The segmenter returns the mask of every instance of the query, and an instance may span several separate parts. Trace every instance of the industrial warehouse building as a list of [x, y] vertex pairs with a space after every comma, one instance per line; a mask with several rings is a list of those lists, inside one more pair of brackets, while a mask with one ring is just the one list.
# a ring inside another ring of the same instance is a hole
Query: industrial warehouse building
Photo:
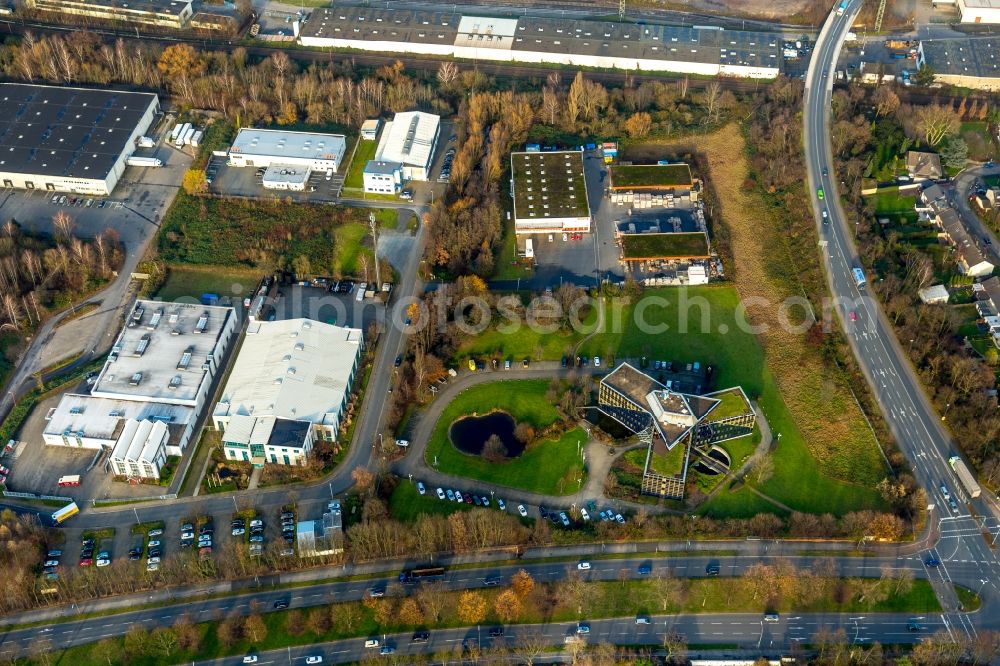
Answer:
[[437, 11], [362, 7], [332, 7], [313, 10], [299, 30], [299, 42], [305, 46], [351, 48], [378, 52], [426, 54], [476, 60], [551, 63], [579, 67], [678, 72], [710, 76], [727, 76], [771, 79], [781, 72], [781, 35], [760, 32], [723, 30], [715, 28], [682, 27], [538, 17], [496, 18]]
[[[197, 417], [203, 407], [220, 362], [237, 332], [236, 314], [233, 308], [137, 300], [89, 394], [67, 393], [46, 417], [43, 439], [46, 444], [90, 449], [111, 448], [110, 464], [116, 474], [133, 478], [159, 478], [159, 468], [166, 456], [180, 456], [191, 438]], [[162, 423], [165, 428], [152, 428], [155, 423]]]
[[363, 356], [363, 336], [360, 329], [345, 328], [302, 318], [270, 322], [256, 321], [249, 324], [243, 343], [213, 416], [214, 427], [222, 431], [223, 448], [228, 459], [250, 462], [257, 467], [266, 463], [304, 464], [315, 439], [335, 441], [348, 402], [354, 378]]
[[229, 151], [229, 165], [236, 167], [256, 167], [265, 169], [262, 181], [264, 188], [303, 191], [312, 171], [335, 172], [339, 170], [347, 147], [344, 135], [245, 128], [240, 130]]
[[917, 66], [927, 65], [935, 72], [935, 81], [946, 84], [991, 91], [1000, 90], [1000, 40], [992, 37], [984, 38], [967, 38], [923, 40], [918, 45]]
[[376, 193], [395, 194], [399, 192], [403, 181], [403, 166], [397, 162], [388, 162], [377, 160], [369, 160], [366, 164], [363, 171], [363, 188], [366, 193]]
[[30, 8], [46, 12], [94, 18], [101, 20], [115, 21], [182, 29], [193, 14], [191, 0], [27, 0], [26, 4]]
[[0, 180], [6, 188], [34, 189], [95, 195], [110, 195], [126, 168], [126, 159], [134, 152], [136, 139], [147, 132], [160, 108], [156, 94], [9, 83], [1, 83], [0, 88]]
[[515, 234], [579, 232], [590, 232], [591, 220], [583, 162], [583, 153], [579, 151], [552, 151], [548, 152], [516, 152], [511, 154], [511, 193], [514, 204]]
[[398, 164], [404, 180], [425, 181], [429, 179], [432, 162], [440, 131], [440, 116], [422, 112], [415, 111], [396, 114], [393, 120], [385, 124], [376, 152], [375, 161], [390, 164]]

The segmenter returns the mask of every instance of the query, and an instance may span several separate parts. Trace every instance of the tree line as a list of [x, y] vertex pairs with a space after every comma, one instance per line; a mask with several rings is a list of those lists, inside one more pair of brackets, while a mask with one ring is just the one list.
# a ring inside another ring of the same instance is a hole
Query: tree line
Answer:
[[117, 232], [110, 228], [87, 240], [75, 235], [74, 220], [66, 213], [60, 210], [53, 218], [54, 233], [50, 236], [27, 232], [13, 218], [0, 226], [0, 331], [9, 330], [20, 332], [32, 329], [53, 311], [67, 307], [72, 301], [110, 279], [124, 259]]

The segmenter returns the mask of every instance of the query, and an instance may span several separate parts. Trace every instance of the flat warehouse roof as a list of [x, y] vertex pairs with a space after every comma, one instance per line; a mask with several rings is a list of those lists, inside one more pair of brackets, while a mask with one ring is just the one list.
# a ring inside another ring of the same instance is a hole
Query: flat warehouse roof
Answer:
[[931, 67], [937, 74], [987, 78], [1000, 77], [1000, 38], [962, 38], [957, 39], [925, 40], [921, 42], [921, 46], [925, 63]]
[[346, 149], [346, 140], [344, 135], [243, 128], [239, 133], [232, 145], [230, 152], [246, 155], [317, 160], [334, 160], [339, 164]]
[[157, 98], [154, 94], [107, 90], [95, 90], [11, 83], [2, 83], [0, 87], [0, 172], [83, 179], [105, 179], [123, 153], [130, 149], [130, 140], [140, 121]]
[[514, 197], [515, 219], [577, 218], [589, 217], [590, 213], [584, 174], [582, 153], [578, 151], [558, 151], [554, 152], [519, 152], [511, 154]]
[[223, 334], [231, 317], [236, 316], [233, 308], [137, 300], [92, 390], [94, 396], [153, 400], [167, 402], [185, 402], [195, 400], [207, 371], [202, 367], [211, 357], [220, 362], [219, 347], [225, 342]]

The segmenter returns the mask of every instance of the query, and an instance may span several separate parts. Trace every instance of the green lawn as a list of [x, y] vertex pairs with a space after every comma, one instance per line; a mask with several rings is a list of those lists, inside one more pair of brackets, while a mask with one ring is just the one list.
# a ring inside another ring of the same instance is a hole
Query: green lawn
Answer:
[[575, 492], [578, 488], [577, 478], [586, 481], [586, 473], [582, 468], [577, 451], [579, 442], [586, 442], [587, 436], [578, 428], [573, 428], [555, 440], [544, 440], [530, 446], [522, 455], [503, 463], [489, 463], [480, 457], [464, 454], [451, 444], [449, 436], [450, 424], [464, 416], [476, 414], [482, 415], [495, 410], [502, 410], [508, 413], [518, 422], [527, 422], [539, 430], [559, 421], [559, 413], [545, 398], [548, 385], [547, 380], [517, 380], [513, 381], [499, 381], [472, 387], [457, 396], [444, 410], [431, 436], [425, 455], [426, 462], [442, 472], [540, 493], [559, 495]]
[[168, 302], [176, 301], [181, 298], [189, 298], [200, 299], [202, 294], [209, 293], [241, 299], [252, 292], [262, 276], [258, 270], [224, 266], [202, 266], [173, 264], [168, 266], [167, 278], [163, 285], [156, 293], [156, 297]]
[[335, 229], [334, 233], [335, 243], [334, 272], [350, 276], [360, 276], [361, 268], [358, 259], [363, 255], [369, 256], [369, 270], [373, 270], [374, 266], [373, 259], [373, 254], [370, 248], [362, 246], [366, 236], [370, 231], [366, 223], [356, 222], [343, 224]]
[[985, 161], [996, 156], [995, 144], [985, 121], [970, 121], [961, 123], [959, 136], [965, 140], [969, 148], [968, 159], [979, 161]]
[[[522, 322], [517, 331], [505, 333], [491, 328], [463, 342], [456, 354], [457, 358], [471, 357], [483, 359], [491, 358], [495, 355], [502, 359], [510, 359], [518, 364], [525, 358], [536, 360], [558, 360], [564, 355], [572, 355], [574, 347], [586, 334], [596, 321], [596, 310], [591, 309], [584, 321], [585, 327], [583, 331], [560, 331], [550, 334], [545, 334], [526, 325]], [[541, 359], [537, 358], [536, 351], [541, 348]]]
[[881, 188], [876, 195], [867, 198], [873, 202], [876, 218], [887, 217], [895, 224], [913, 224], [917, 219], [917, 214], [914, 208], [916, 201], [916, 195], [900, 195], [898, 187], [893, 186], [885, 188]]
[[708, 242], [704, 233], [698, 232], [682, 233], [630, 234], [623, 236], [623, 252], [626, 259], [642, 259], [703, 257], [708, 256]]
[[359, 138], [357, 147], [345, 177], [344, 186], [346, 188], [363, 189], [363, 171], [368, 161], [374, 159], [377, 147], [377, 141], [372, 141], [364, 140]]
[[[763, 351], [755, 337], [740, 326], [737, 318], [738, 294], [734, 288], [705, 286], [676, 290], [646, 290], [639, 304], [623, 307], [620, 314], [622, 326], [594, 336], [583, 345], [581, 353], [585, 355], [648, 357], [685, 362], [697, 361], [715, 368], [715, 389], [740, 385], [752, 399], [755, 395], [773, 431], [782, 435], [775, 454], [775, 474], [760, 490], [794, 508], [805, 512], [843, 514], [854, 510], [885, 507], [873, 487], [838, 480], [820, 471], [790, 413], [765, 362]], [[716, 516], [749, 517], [759, 512], [761, 504], [744, 489], [739, 502], [713, 498], [702, 510]], [[881, 457], [877, 450], [862, 463], [856, 460], [843, 461], [848, 468], [860, 464], [869, 466], [864, 471], [871, 479], [881, 473]], [[610, 311], [606, 320], [613, 322], [619, 315]], [[639, 320], [645, 322], [646, 333], [640, 330]], [[654, 328], [666, 324], [668, 328]], [[762, 503], [773, 510], [773, 505]]]
[[427, 487], [427, 494], [422, 496], [417, 492], [415, 484], [404, 479], [397, 487], [392, 494], [389, 505], [391, 515], [397, 520], [408, 523], [414, 522], [422, 515], [447, 515], [454, 512], [472, 510], [476, 506], [452, 501], [442, 501], [437, 498], [434, 487]]

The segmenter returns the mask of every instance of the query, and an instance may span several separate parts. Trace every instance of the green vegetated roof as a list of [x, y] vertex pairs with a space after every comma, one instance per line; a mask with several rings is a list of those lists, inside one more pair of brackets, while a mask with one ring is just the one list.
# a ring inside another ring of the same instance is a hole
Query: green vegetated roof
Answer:
[[687, 164], [679, 163], [666, 165], [636, 165], [614, 166], [611, 170], [611, 182], [614, 189], [637, 187], [647, 188], [688, 186], [692, 186], [692, 178], [690, 168]]
[[726, 390], [708, 395], [720, 401], [718, 405], [707, 416], [707, 421], [715, 421], [745, 414], [752, 411], [750, 406], [739, 389], [734, 388]]
[[663, 455], [657, 453], [655, 448], [649, 459], [649, 471], [668, 477], [679, 476], [683, 471], [684, 465], [687, 453], [687, 443], [678, 443], [673, 448]]
[[535, 219], [577, 217], [586, 217], [590, 215], [584, 174], [582, 153], [575, 151], [553, 152], [518, 152], [511, 155], [514, 187], [515, 219]]
[[622, 237], [623, 250], [625, 259], [681, 258], [686, 257], [704, 257], [709, 255], [708, 240], [703, 232], [686, 232], [682, 233], [628, 234]]

